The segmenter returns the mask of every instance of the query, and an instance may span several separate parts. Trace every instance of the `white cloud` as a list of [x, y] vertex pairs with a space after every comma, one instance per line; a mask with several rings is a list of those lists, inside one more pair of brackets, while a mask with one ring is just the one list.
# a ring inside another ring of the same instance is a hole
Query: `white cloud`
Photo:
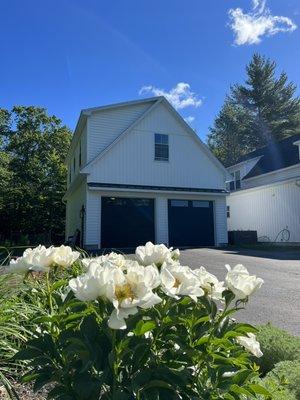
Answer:
[[191, 116], [187, 116], [189, 117], [185, 117], [184, 120], [189, 124], [191, 124], [195, 119], [195, 117]]
[[192, 92], [189, 84], [184, 82], [179, 82], [169, 91], [164, 90], [151, 85], [142, 87], [139, 92], [140, 95], [147, 94], [151, 94], [155, 96], [163, 96], [177, 109], [182, 109], [188, 107], [200, 107], [202, 104], [202, 100], [198, 98], [198, 96], [193, 92]]
[[253, 44], [257, 44], [261, 42], [263, 35], [272, 36], [280, 32], [292, 32], [298, 27], [290, 18], [282, 16], [273, 16], [270, 11], [270, 10], [266, 5], [266, 0], [252, 0], [252, 10], [248, 13], [244, 13], [241, 8], [231, 9], [229, 10], [229, 14], [231, 21], [230, 26], [235, 34], [235, 38], [234, 42], [236, 45]]

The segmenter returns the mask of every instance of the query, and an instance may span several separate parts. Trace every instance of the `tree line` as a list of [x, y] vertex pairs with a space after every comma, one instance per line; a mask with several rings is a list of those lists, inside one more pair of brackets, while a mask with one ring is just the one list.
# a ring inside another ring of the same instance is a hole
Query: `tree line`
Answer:
[[[44, 108], [29, 106], [16, 106], [9, 110], [0, 108], [0, 243], [15, 236], [47, 233], [53, 242], [60, 242], [64, 241], [65, 207], [62, 200], [66, 187], [67, 168], [64, 163], [72, 136], [71, 131], [55, 116], [50, 116]], [[296, 86], [290, 81], [284, 71], [276, 77], [276, 66], [275, 62], [256, 53], [246, 68], [247, 77], [244, 84], [236, 84], [231, 87], [223, 105], [210, 130], [208, 137], [208, 146], [226, 167], [236, 163], [241, 156], [267, 144], [271, 141], [276, 141], [300, 132], [300, 99], [296, 95]]]
[[66, 185], [66, 177], [67, 171], [64, 163], [71, 140], [71, 132], [57, 117], [48, 115], [45, 109], [31, 106], [15, 106], [10, 110], [0, 109], [0, 242], [7, 240], [27, 242], [26, 235], [48, 234], [49, 240], [56, 241], [63, 241], [65, 214], [65, 206], [62, 201]]

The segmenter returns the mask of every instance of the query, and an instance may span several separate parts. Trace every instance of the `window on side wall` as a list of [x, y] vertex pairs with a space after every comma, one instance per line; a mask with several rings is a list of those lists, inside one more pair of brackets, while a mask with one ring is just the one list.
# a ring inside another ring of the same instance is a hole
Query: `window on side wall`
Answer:
[[155, 133], [155, 160], [160, 161], [168, 161], [169, 159], [169, 146], [168, 135], [164, 134], [159, 134]]
[[227, 183], [227, 190], [233, 191], [241, 188], [241, 183], [240, 170], [237, 170], [231, 174], [232, 178], [232, 180], [231, 181]]
[[230, 206], [227, 206], [227, 218], [230, 218]]

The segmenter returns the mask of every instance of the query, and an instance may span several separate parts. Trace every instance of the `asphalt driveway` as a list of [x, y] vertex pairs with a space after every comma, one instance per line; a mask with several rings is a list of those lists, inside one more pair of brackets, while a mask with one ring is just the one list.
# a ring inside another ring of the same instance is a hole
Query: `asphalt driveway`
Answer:
[[291, 333], [300, 336], [300, 251], [282, 251], [232, 250], [204, 249], [190, 249], [181, 251], [181, 261], [182, 265], [188, 265], [194, 267], [204, 266], [221, 280], [223, 280], [226, 273], [225, 264], [229, 264], [233, 266], [239, 263], [243, 264], [250, 272], [264, 279], [264, 284], [261, 289], [252, 296], [246, 310], [239, 314], [238, 318], [242, 321], [246, 321], [253, 324], [264, 324], [268, 322], [285, 329]]

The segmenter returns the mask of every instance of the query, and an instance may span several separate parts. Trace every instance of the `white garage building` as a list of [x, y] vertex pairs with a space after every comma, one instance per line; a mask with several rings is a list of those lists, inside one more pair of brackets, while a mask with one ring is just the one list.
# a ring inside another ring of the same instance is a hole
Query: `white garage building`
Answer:
[[150, 240], [154, 242], [177, 246], [218, 246], [227, 244], [226, 196], [225, 184], [227, 172], [196, 134], [168, 102], [163, 96], [82, 110], [74, 134], [67, 160], [68, 166], [68, 185], [64, 199], [67, 205], [66, 226], [66, 237], [72, 236], [77, 228], [81, 233], [83, 246], [88, 249], [119, 248], [131, 248]]

